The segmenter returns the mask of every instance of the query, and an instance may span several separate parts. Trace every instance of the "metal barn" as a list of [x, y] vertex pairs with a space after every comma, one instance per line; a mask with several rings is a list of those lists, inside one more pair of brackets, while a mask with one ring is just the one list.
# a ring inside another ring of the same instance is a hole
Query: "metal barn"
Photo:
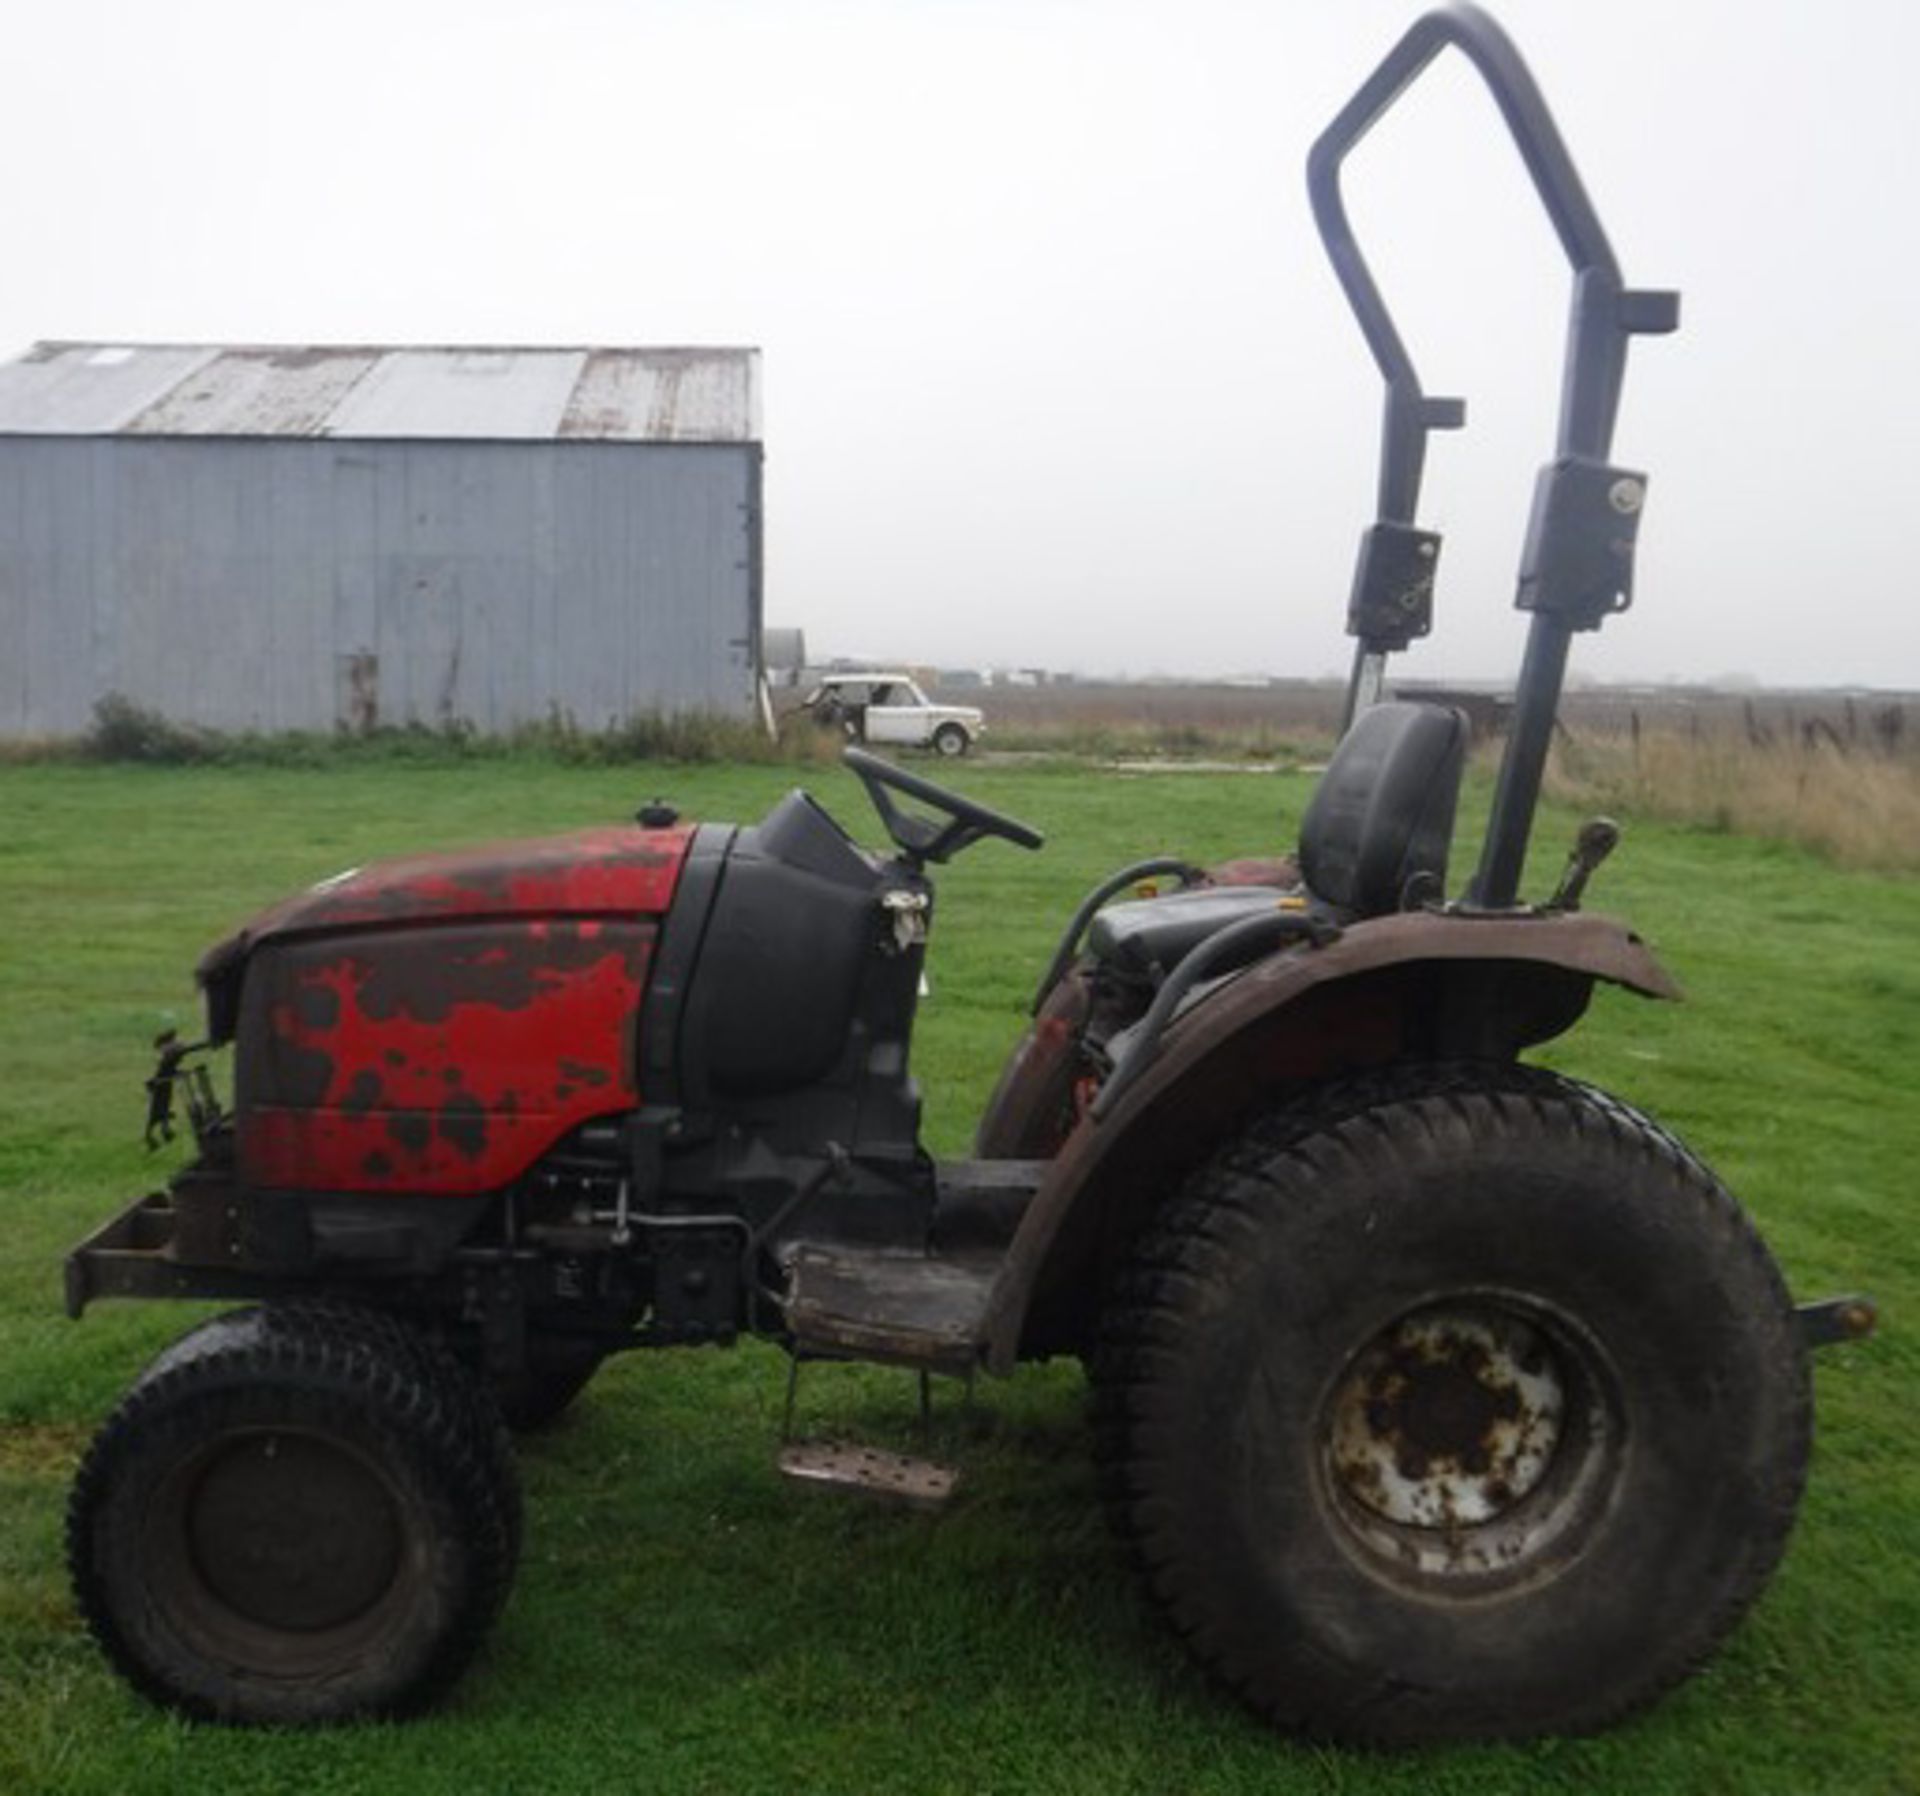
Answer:
[[653, 711], [753, 715], [760, 694], [762, 537], [757, 351], [742, 349], [239, 348], [43, 343], [0, 368], [0, 737], [67, 736], [86, 730], [98, 699], [115, 692], [172, 720], [223, 729], [271, 731], [416, 723], [497, 731], [559, 715], [593, 729]]

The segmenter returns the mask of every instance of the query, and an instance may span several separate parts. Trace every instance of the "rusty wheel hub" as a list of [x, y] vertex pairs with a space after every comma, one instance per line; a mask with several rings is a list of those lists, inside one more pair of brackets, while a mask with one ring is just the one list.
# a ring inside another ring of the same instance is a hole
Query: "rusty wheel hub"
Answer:
[[1553, 1356], [1538, 1331], [1517, 1318], [1475, 1309], [1441, 1308], [1409, 1317], [1368, 1346], [1353, 1367], [1334, 1398], [1332, 1450], [1336, 1471], [1355, 1501], [1393, 1523], [1431, 1527], [1480, 1523], [1495, 1517], [1537, 1486], [1559, 1441], [1565, 1395]]
[[1321, 1409], [1320, 1467], [1330, 1503], [1362, 1557], [1399, 1579], [1464, 1587], [1536, 1575], [1549, 1558], [1564, 1557], [1599, 1506], [1618, 1435], [1597, 1350], [1571, 1329], [1504, 1297], [1462, 1296], [1407, 1313], [1368, 1340], [1335, 1380]]

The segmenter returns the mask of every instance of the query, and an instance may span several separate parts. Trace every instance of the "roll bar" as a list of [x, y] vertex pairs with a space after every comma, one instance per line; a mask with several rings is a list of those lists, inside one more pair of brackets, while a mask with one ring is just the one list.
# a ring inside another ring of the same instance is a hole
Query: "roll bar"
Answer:
[[1482, 9], [1463, 0], [1419, 18], [1317, 139], [1307, 159], [1309, 192], [1318, 231], [1386, 386], [1376, 523], [1364, 534], [1349, 607], [1348, 630], [1357, 640], [1344, 721], [1380, 697], [1386, 656], [1428, 632], [1440, 537], [1414, 524], [1429, 432], [1464, 425], [1464, 401], [1427, 396], [1348, 222], [1339, 181], [1345, 158], [1443, 50], [1455, 47], [1478, 69], [1498, 106], [1572, 268], [1572, 293], [1554, 457], [1539, 475], [1515, 605], [1533, 614], [1508, 742], [1470, 902], [1489, 909], [1513, 906], [1573, 632], [1592, 629], [1630, 602], [1632, 556], [1646, 476], [1608, 465], [1631, 335], [1671, 333], [1680, 318], [1677, 292], [1625, 289], [1610, 243], [1535, 81], [1505, 31]]

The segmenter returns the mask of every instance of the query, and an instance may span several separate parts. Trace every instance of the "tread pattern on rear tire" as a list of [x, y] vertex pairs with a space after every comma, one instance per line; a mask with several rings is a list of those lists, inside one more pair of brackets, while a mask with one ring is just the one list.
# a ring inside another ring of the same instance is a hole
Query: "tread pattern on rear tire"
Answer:
[[[1784, 1548], [1803, 1487], [1811, 1434], [1811, 1392], [1789, 1297], [1778, 1269], [1743, 1211], [1700, 1160], [1659, 1124], [1602, 1091], [1552, 1073], [1512, 1064], [1444, 1063], [1373, 1073], [1330, 1083], [1298, 1102], [1258, 1117], [1148, 1223], [1104, 1309], [1092, 1364], [1096, 1449], [1108, 1512], [1153, 1602], [1205, 1667], [1267, 1718], [1290, 1729], [1370, 1743], [1406, 1744], [1435, 1739], [1598, 1729], [1652, 1702], [1708, 1658], [1764, 1586]], [[1687, 1646], [1634, 1684], [1586, 1703], [1570, 1716], [1511, 1716], [1509, 1725], [1487, 1725], [1484, 1716], [1457, 1727], [1430, 1706], [1411, 1713], [1404, 1693], [1383, 1684], [1374, 1702], [1332, 1717], [1223, 1645], [1206, 1604], [1195, 1599], [1170, 1509], [1166, 1442], [1144, 1423], [1154, 1388], [1178, 1359], [1192, 1318], [1217, 1296], [1265, 1235], [1287, 1226], [1289, 1209], [1330, 1182], [1360, 1185], [1367, 1174], [1419, 1159], [1449, 1130], [1475, 1135], [1522, 1129], [1545, 1141], [1592, 1147], [1635, 1163], [1692, 1211], [1691, 1224], [1705, 1231], [1708, 1252], [1744, 1288], [1762, 1293], [1754, 1336], [1766, 1364], [1755, 1373], [1778, 1381], [1777, 1439], [1740, 1574], [1710, 1594]]]

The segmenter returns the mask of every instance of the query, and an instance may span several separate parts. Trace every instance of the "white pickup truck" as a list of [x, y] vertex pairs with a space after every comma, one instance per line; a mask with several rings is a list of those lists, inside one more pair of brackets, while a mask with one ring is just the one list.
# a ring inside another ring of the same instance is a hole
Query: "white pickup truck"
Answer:
[[983, 713], [977, 707], [933, 703], [912, 677], [902, 672], [868, 672], [828, 675], [809, 693], [804, 706], [822, 725], [843, 728], [850, 737], [874, 745], [905, 745], [929, 747], [945, 757], [964, 755], [986, 728]]

